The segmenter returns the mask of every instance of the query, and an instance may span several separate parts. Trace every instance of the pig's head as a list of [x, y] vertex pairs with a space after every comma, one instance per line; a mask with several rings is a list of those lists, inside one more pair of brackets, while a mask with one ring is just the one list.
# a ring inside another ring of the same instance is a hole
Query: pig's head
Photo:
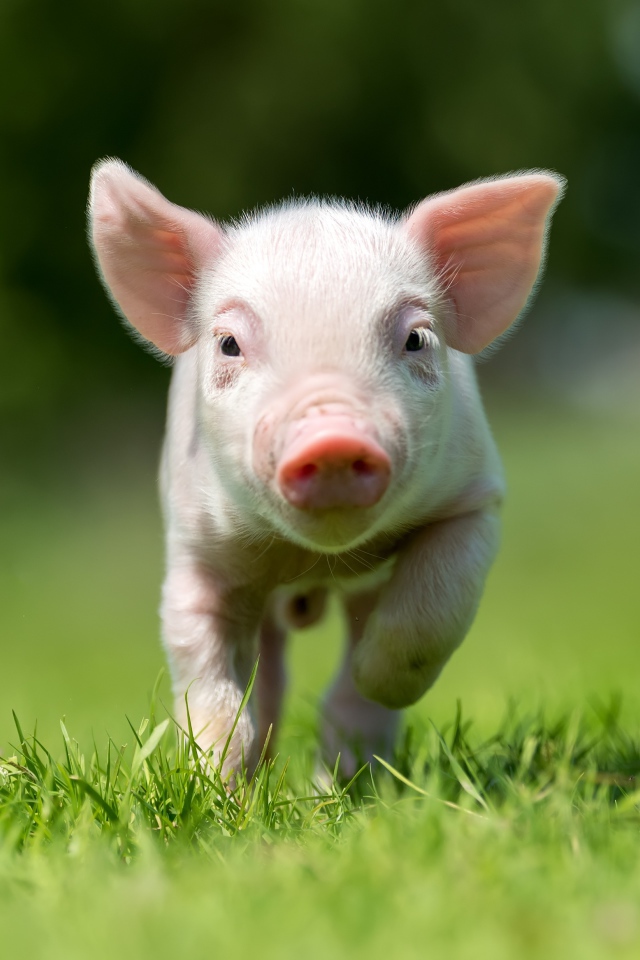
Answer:
[[269, 209], [225, 229], [203, 216], [174, 205], [120, 161], [107, 160], [94, 169], [90, 200], [90, 227], [98, 265], [106, 285], [122, 314], [141, 337], [164, 354], [175, 355], [192, 348], [197, 352], [199, 417], [217, 473], [248, 525], [261, 517], [275, 533], [309, 548], [332, 552], [353, 548], [377, 534], [409, 526], [419, 498], [429, 486], [450, 407], [449, 349], [476, 354], [506, 331], [526, 306], [543, 258], [547, 221], [562, 184], [555, 176], [536, 172], [478, 183], [427, 199], [400, 220], [341, 202], [302, 202]]

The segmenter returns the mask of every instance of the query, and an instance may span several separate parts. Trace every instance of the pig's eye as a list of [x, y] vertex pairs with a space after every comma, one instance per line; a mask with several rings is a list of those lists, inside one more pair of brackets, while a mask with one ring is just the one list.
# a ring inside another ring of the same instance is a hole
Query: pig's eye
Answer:
[[241, 355], [241, 350], [235, 338], [230, 335], [224, 335], [220, 340], [220, 348], [223, 355], [230, 357], [237, 357]]
[[408, 352], [415, 352], [420, 351], [426, 347], [428, 342], [427, 337], [427, 331], [423, 328], [417, 328], [412, 330], [409, 334], [405, 344], [405, 350]]

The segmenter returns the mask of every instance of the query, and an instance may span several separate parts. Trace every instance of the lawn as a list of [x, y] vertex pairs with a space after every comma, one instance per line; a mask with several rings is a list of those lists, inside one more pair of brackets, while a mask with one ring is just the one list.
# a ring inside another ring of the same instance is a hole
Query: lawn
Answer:
[[[3, 476], [0, 571], [2, 662], [0, 677], [0, 755], [7, 760], [0, 775], [0, 941], [5, 951], [38, 957], [203, 955], [417, 957], [637, 957], [640, 944], [639, 776], [640, 772], [640, 595], [638, 577], [640, 454], [637, 416], [587, 414], [529, 401], [491, 399], [492, 419], [510, 479], [502, 548], [473, 631], [429, 695], [407, 714], [408, 731], [394, 764], [402, 779], [378, 765], [360, 790], [320, 795], [308, 780], [313, 766], [315, 704], [339, 653], [339, 617], [294, 638], [290, 656], [292, 683], [276, 768], [230, 796], [214, 775], [197, 779], [167, 730], [146, 759], [126, 718], [139, 732], [162, 661], [157, 639], [156, 609], [162, 565], [162, 541], [154, 488], [157, 420], [132, 444], [92, 437], [81, 458], [75, 450], [48, 469]], [[155, 721], [162, 721], [167, 679], [160, 683]], [[35, 721], [39, 739], [52, 756], [32, 753]], [[22, 722], [24, 745], [12, 722], [12, 707]], [[140, 732], [141, 744], [152, 738], [153, 722]], [[114, 741], [108, 768], [107, 730]], [[71, 738], [65, 745], [60, 718]], [[118, 749], [128, 748], [117, 768]]]

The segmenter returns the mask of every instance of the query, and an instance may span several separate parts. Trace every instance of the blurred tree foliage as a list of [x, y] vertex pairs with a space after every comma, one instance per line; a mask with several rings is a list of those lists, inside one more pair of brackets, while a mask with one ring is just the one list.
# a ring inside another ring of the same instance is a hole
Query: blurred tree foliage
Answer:
[[116, 154], [142, 172], [174, 201], [228, 218], [248, 207], [295, 194], [341, 194], [401, 208], [428, 193], [475, 178], [525, 167], [552, 167], [569, 177], [569, 192], [556, 218], [549, 269], [555, 277], [580, 286], [615, 287], [635, 297], [640, 293], [640, 5], [634, 0], [539, 0], [524, 5], [509, 0], [281, 0], [115, 0], [102, 5], [70, 0], [2, 0], [0, 7], [0, 207], [0, 329], [3, 347], [0, 406], [5, 415], [57, 413], [84, 397], [163, 388], [167, 374], [123, 334], [96, 279], [85, 240], [84, 211], [89, 170], [96, 158]]

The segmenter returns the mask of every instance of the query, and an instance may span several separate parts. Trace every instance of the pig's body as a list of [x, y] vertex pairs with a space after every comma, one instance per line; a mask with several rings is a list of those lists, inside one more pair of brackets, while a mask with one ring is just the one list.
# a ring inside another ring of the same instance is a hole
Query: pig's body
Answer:
[[323, 705], [323, 750], [328, 762], [341, 752], [344, 772], [351, 773], [358, 761], [392, 748], [399, 708], [417, 700], [430, 685], [470, 627], [497, 544], [503, 483], [499, 459], [485, 418], [469, 356], [499, 335], [523, 308], [538, 270], [547, 216], [559, 184], [541, 173], [476, 186], [426, 201], [404, 222], [340, 204], [310, 202], [271, 210], [224, 232], [202, 217], [173, 206], [117, 162], [107, 162], [96, 173], [92, 203], [95, 248], [105, 280], [131, 324], [163, 351], [177, 354], [162, 465], [162, 485], [167, 534], [167, 574], [163, 596], [163, 630], [181, 717], [187, 690], [192, 723], [203, 747], [225, 744], [259, 649], [258, 722], [246, 710], [239, 723], [225, 764], [237, 768], [242, 750], [251, 761], [278, 717], [284, 685], [283, 653], [286, 624], [302, 626], [320, 617], [326, 592], [337, 591], [344, 599], [350, 635], [342, 668]]

